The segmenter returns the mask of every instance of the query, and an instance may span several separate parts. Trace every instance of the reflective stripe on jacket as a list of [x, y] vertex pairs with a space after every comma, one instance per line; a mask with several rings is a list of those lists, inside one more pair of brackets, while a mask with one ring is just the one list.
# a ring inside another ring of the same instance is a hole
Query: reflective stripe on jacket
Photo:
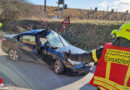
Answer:
[[101, 57], [98, 61], [98, 64], [95, 71], [94, 76], [90, 83], [91, 85], [101, 87], [107, 90], [130, 90], [130, 48], [121, 47], [113, 46], [112, 44], [108, 43], [106, 43], [104, 47], [103, 52]]

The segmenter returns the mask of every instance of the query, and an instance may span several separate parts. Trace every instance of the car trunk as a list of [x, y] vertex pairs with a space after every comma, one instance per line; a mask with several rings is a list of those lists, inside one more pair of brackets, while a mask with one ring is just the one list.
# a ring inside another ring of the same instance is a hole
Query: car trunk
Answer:
[[4, 38], [7, 39], [11, 39], [18, 35], [19, 34], [7, 34], [9, 35], [4, 35]]

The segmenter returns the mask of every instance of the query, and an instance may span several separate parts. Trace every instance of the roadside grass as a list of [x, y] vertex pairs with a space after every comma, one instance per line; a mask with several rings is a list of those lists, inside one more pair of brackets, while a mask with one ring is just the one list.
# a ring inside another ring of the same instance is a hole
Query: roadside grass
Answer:
[[[74, 19], [70, 18], [70, 22], [73, 23], [85, 23], [98, 24], [96, 25], [101, 24], [105, 24], [103, 25], [108, 24], [120, 24], [125, 23], [130, 21], [118, 21], [114, 20], [116, 21], [110, 20], [100, 20], [94, 19], [96, 20], [92, 19], [87, 19], [89, 20], [83, 19]], [[56, 19], [43, 18], [45, 17], [41, 18], [38, 18], [34, 17], [32, 18], [26, 18], [16, 19], [21, 21], [24, 20], [31, 20], [38, 21], [51, 22], [61, 22], [66, 18]]]

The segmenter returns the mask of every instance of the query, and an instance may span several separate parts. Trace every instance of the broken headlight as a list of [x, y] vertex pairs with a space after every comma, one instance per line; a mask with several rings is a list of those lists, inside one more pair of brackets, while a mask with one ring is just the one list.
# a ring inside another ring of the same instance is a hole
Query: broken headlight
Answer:
[[69, 62], [73, 65], [81, 65], [82, 63], [78, 61], [74, 61], [70, 59], [68, 59], [68, 63]]

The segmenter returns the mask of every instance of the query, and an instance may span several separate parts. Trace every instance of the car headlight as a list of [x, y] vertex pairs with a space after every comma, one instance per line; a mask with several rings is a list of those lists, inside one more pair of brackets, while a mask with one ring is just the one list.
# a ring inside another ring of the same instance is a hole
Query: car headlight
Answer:
[[69, 62], [73, 65], [81, 65], [83, 63], [76, 61], [74, 61], [70, 59], [68, 59], [68, 63]]

